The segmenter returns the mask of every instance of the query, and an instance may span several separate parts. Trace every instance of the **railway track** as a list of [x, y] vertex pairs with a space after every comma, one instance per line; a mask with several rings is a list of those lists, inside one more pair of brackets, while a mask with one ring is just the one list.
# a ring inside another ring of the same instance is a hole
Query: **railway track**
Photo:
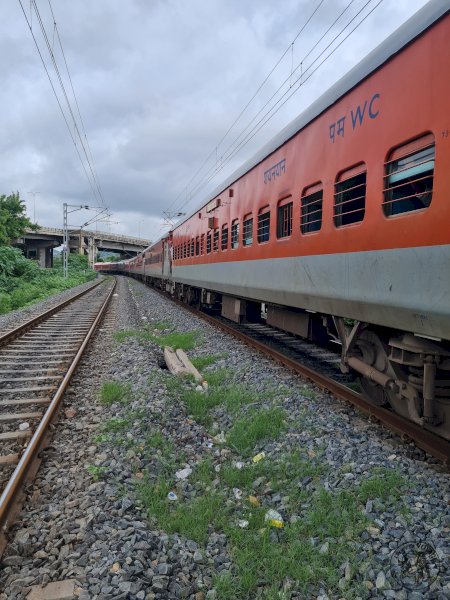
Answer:
[[56, 419], [63, 395], [92, 335], [103, 316], [114, 291], [115, 283], [101, 282], [0, 336], [0, 489], [2, 493], [0, 499], [0, 558], [7, 543], [7, 533], [20, 509], [25, 498], [25, 488], [35, 476], [42, 458], [41, 453], [49, 444], [52, 427]]
[[344, 378], [337, 367], [338, 355], [294, 336], [263, 324], [236, 324], [217, 316], [199, 310], [169, 296], [163, 292], [159, 292], [181, 306], [217, 327], [237, 338], [311, 381], [320, 388], [330, 392], [338, 398], [350, 403], [367, 415], [402, 437], [405, 442], [412, 441], [417, 446], [440, 461], [446, 466], [450, 466], [450, 442], [440, 437], [386, 408], [373, 405], [358, 392], [348, 386], [355, 380], [350, 377]]

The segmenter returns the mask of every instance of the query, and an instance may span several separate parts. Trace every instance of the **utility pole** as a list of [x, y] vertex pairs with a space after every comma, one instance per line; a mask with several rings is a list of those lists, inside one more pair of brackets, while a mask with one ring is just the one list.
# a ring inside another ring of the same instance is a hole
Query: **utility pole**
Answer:
[[64, 203], [63, 206], [63, 268], [64, 278], [68, 278], [68, 260], [69, 246], [68, 232], [67, 209], [67, 203]]
[[[68, 214], [81, 210], [99, 210], [104, 213], [106, 209], [102, 209], [102, 207], [92, 207], [85, 205], [73, 205], [65, 203], [63, 205], [63, 267], [64, 277], [67, 278], [68, 276], [68, 258], [70, 251], [69, 242], [68, 219]], [[94, 220], [90, 220], [79, 228], [80, 232], [80, 243], [81, 245], [82, 228]], [[73, 209], [68, 211], [68, 208]]]
[[35, 207], [36, 209], [35, 203], [36, 195], [40, 193], [39, 191], [28, 191], [27, 193], [32, 195], [33, 197], [33, 223], [36, 223], [36, 212]]

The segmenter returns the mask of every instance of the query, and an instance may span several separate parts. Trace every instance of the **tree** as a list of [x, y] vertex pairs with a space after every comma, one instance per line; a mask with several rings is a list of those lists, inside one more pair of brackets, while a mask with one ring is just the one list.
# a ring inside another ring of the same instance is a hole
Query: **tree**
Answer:
[[27, 228], [38, 229], [38, 226], [33, 224], [26, 215], [26, 207], [24, 202], [20, 198], [19, 191], [8, 196], [0, 195], [0, 246], [10, 245], [13, 240], [22, 236]]

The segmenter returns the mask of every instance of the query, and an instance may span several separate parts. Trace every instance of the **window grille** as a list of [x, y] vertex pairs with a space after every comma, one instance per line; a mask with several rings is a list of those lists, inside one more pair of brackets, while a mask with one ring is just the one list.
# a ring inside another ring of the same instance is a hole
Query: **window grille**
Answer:
[[205, 234], [202, 234], [200, 240], [200, 254], [203, 255], [204, 255], [205, 249]]
[[223, 251], [228, 249], [228, 225], [226, 224], [222, 226], [221, 244], [221, 248]]
[[301, 205], [300, 228], [303, 234], [315, 232], [321, 230], [322, 220], [323, 189], [313, 191], [316, 187], [315, 185], [314, 188], [307, 188], [301, 198]]
[[338, 227], [361, 222], [365, 214], [366, 180], [367, 172], [364, 164], [359, 166], [342, 174], [335, 185], [334, 204], [334, 225]]
[[[432, 198], [435, 156], [435, 149], [434, 140], [429, 144], [430, 136], [427, 136], [428, 144], [417, 147], [414, 152], [410, 152], [400, 157], [401, 149], [397, 149], [391, 156], [391, 160], [385, 164], [383, 209], [386, 217], [427, 208], [431, 203]], [[402, 149], [407, 152], [411, 144]]]
[[270, 211], [267, 207], [262, 209], [258, 215], [257, 232], [257, 237], [258, 243], [261, 243], [269, 241], [270, 231]]
[[219, 229], [215, 229], [213, 235], [213, 251], [216, 252], [218, 251], [219, 247]]
[[200, 253], [200, 241], [199, 236], [196, 237], [195, 248], [195, 253], [197, 257]]
[[211, 233], [209, 233], [207, 234], [206, 245], [206, 252], [207, 254], [211, 253]]
[[239, 244], [239, 224], [238, 220], [236, 220], [232, 223], [231, 232], [231, 247], [234, 249], [238, 248]]
[[293, 203], [289, 202], [278, 207], [277, 218], [277, 238], [282, 238], [289, 237], [292, 232], [292, 223]]
[[249, 246], [252, 244], [253, 238], [253, 218], [249, 217], [251, 218], [244, 218], [243, 225], [243, 245], [245, 246]]

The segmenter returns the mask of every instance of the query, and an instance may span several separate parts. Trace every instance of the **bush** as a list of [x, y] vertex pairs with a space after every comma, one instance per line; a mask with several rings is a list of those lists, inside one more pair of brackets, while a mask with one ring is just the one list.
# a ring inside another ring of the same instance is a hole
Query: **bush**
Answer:
[[46, 269], [40, 268], [36, 261], [26, 259], [19, 249], [6, 246], [0, 246], [0, 315], [22, 307], [95, 278], [96, 274], [89, 269], [87, 257], [79, 255], [69, 255], [69, 277], [64, 279], [62, 261], [57, 259], [53, 269]]

